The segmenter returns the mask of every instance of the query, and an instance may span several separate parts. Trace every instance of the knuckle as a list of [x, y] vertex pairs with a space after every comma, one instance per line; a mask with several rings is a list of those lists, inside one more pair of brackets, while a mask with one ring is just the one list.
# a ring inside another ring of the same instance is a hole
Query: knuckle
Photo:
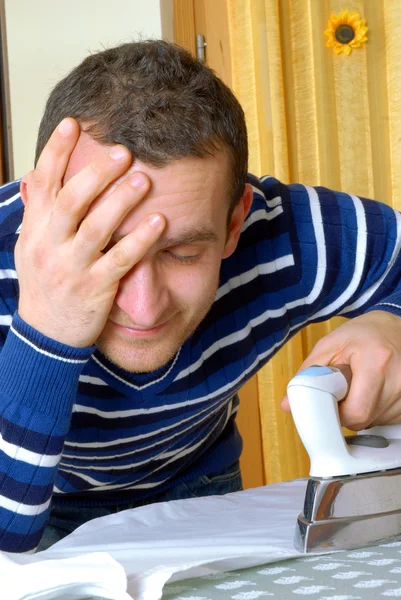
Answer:
[[50, 189], [51, 185], [49, 174], [39, 169], [32, 170], [27, 176], [27, 183], [32, 186], [38, 189], [42, 190], [46, 190]]
[[135, 188], [128, 184], [124, 181], [119, 187], [117, 191], [120, 204], [121, 212], [127, 212], [137, 205], [138, 203], [144, 196], [143, 192]]
[[79, 230], [83, 237], [87, 242], [97, 242], [101, 236], [101, 232], [97, 226], [89, 219], [84, 219], [79, 226]]
[[382, 345], [375, 347], [375, 363], [377, 371], [381, 374], [384, 374], [388, 368], [394, 357], [394, 350], [389, 346]]
[[347, 422], [347, 426], [355, 430], [359, 430], [367, 428], [371, 424], [373, 417], [373, 411], [372, 407], [362, 403], [359, 403], [353, 407]]
[[135, 199], [123, 188], [123, 190], [117, 189], [117, 193], [114, 194], [112, 198], [113, 204], [113, 212], [114, 218], [118, 219], [124, 218], [132, 209], [136, 203]]
[[111, 180], [116, 176], [116, 171], [119, 171], [121, 169], [121, 165], [117, 162], [113, 160], [106, 154], [97, 159], [89, 163], [88, 168], [91, 177], [96, 181]]
[[67, 214], [76, 213], [79, 208], [79, 204], [78, 200], [73, 192], [68, 188], [64, 187], [58, 195], [57, 200], [57, 206], [60, 211]]
[[105, 167], [103, 159], [102, 161], [92, 161], [88, 166], [89, 171], [94, 178], [97, 179], [104, 174]]
[[111, 252], [111, 260], [112, 268], [126, 268], [130, 262], [130, 258], [126, 248], [123, 246], [118, 244], [112, 248], [110, 252]]
[[27, 263], [27, 257], [29, 257], [29, 264], [33, 270], [38, 273], [42, 271], [48, 267], [49, 259], [49, 254], [48, 250], [44, 245], [40, 245], [36, 243], [31, 243], [27, 242], [21, 248], [21, 245], [16, 246], [16, 257], [20, 265], [26, 267]]

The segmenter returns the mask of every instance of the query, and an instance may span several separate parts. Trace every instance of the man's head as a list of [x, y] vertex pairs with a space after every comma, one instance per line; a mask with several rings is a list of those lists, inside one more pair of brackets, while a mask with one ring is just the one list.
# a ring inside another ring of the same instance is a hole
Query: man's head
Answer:
[[[164, 215], [167, 225], [158, 243], [121, 281], [108, 321], [96, 343], [101, 351], [120, 367], [133, 372], [147, 372], [155, 370], [167, 362], [201, 322], [210, 308], [218, 286], [221, 261], [235, 250], [243, 221], [248, 211], [252, 195], [249, 186], [245, 187], [247, 167], [247, 140], [243, 111], [231, 92], [209, 69], [178, 47], [158, 40], [124, 45], [89, 57], [69, 75], [57, 85], [49, 98], [40, 128], [37, 150], [38, 157], [53, 130], [65, 116], [73, 117], [82, 125], [82, 132], [70, 159], [64, 179], [64, 184], [85, 166], [108, 150], [111, 144], [121, 143], [131, 151], [134, 161], [124, 177], [138, 170], [148, 175], [152, 186], [143, 201], [128, 214], [116, 230], [109, 245], [131, 232], [150, 213], [158, 212]], [[96, 211], [96, 203], [109, 201], [116, 185], [111, 185], [95, 202], [91, 209]]]

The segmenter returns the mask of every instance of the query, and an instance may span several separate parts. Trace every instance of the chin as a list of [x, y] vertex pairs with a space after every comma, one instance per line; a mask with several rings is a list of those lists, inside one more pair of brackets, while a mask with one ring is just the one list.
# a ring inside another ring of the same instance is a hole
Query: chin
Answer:
[[172, 359], [176, 354], [180, 346], [174, 349], [154, 351], [143, 349], [128, 350], [124, 351], [121, 347], [117, 348], [112, 348], [102, 347], [101, 343], [98, 346], [103, 355], [121, 369], [131, 373], [150, 373], [155, 371], [162, 367]]
[[97, 341], [97, 346], [104, 356], [119, 367], [130, 373], [151, 373], [161, 368], [172, 359], [180, 348], [192, 334], [203, 320], [212, 305], [216, 290], [198, 309], [188, 320], [175, 318], [174, 323], [170, 322], [169, 326], [162, 336], [145, 339], [132, 339], [128, 341], [121, 336], [110, 335], [110, 330], [105, 329]]

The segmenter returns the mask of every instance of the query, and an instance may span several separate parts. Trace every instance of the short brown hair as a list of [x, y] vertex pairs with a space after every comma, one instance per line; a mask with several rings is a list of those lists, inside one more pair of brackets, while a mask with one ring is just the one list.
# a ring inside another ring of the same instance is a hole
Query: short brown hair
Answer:
[[89, 127], [84, 129], [95, 139], [101, 143], [108, 144], [120, 143], [127, 147], [137, 159], [151, 166], [162, 167], [176, 160], [189, 156], [202, 157], [224, 151], [228, 151], [231, 163], [230, 192], [232, 208], [243, 194], [247, 172], [248, 152], [246, 127], [243, 110], [231, 90], [218, 78], [214, 72], [179, 46], [159, 40], [149, 40], [124, 44], [89, 56], [56, 85], [48, 99], [39, 129], [36, 151], [35, 164], [51, 134], [61, 120], [66, 117], [73, 117], [81, 123], [89, 123]]

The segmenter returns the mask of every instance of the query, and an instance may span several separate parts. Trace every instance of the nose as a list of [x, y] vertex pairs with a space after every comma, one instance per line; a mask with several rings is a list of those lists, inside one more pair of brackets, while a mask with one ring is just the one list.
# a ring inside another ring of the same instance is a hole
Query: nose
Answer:
[[164, 280], [162, 274], [152, 259], [144, 259], [135, 266], [121, 281], [115, 300], [115, 304], [128, 315], [132, 323], [139, 328], [151, 328], [161, 324], [167, 315], [170, 302], [170, 296], [167, 284]]

